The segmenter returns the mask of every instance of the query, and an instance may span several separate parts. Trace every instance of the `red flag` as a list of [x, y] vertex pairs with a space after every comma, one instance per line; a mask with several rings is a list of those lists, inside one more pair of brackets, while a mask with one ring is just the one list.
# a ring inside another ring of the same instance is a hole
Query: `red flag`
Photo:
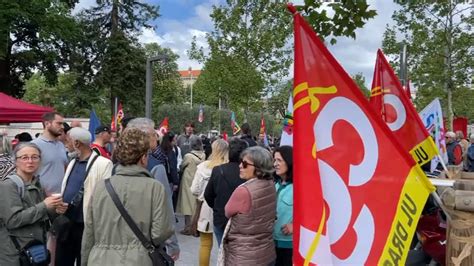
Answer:
[[[116, 117], [112, 116], [111, 129], [112, 131], [116, 131], [118, 125], [121, 125], [122, 120], [124, 116], [123, 108], [121, 103], [119, 103], [117, 110], [117, 112]], [[117, 121], [117, 126], [115, 125], [115, 121]]]
[[225, 130], [223, 133], [223, 140], [228, 141], [228, 136]]
[[374, 72], [374, 76], [371, 93], [370, 103], [376, 112], [382, 117], [404, 149], [410, 153], [417, 163], [421, 165], [429, 161], [438, 154], [437, 148], [420, 118], [418, 113], [411, 102], [397, 77], [380, 49], [377, 51], [377, 59]]
[[268, 147], [269, 145], [268, 138], [266, 134], [266, 129], [264, 117], [262, 114], [261, 120], [260, 131], [260, 135], [259, 137], [263, 138], [262, 140], [264, 145]]
[[168, 117], [165, 117], [161, 123], [158, 128], [158, 134], [162, 136], [166, 134], [169, 130], [169, 126]]
[[433, 188], [427, 179], [413, 160], [393, 139], [393, 135], [385, 124], [372, 109], [355, 83], [337, 62], [311, 28], [297, 12], [293, 6], [289, 6], [294, 14], [295, 46], [294, 91], [294, 190], [294, 264], [299, 265], [403, 265], [406, 257], [418, 219], [428, 195]]

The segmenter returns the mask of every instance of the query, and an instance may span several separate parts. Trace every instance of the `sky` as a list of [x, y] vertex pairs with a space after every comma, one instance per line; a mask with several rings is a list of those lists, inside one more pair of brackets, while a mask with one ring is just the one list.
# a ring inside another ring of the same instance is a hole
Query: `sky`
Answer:
[[[141, 33], [138, 38], [141, 43], [145, 43], [156, 42], [162, 46], [170, 48], [172, 51], [179, 55], [178, 64], [180, 70], [184, 70], [190, 67], [193, 69], [201, 69], [202, 65], [198, 62], [194, 60], [190, 60], [187, 55], [187, 51], [190, 47], [193, 36], [196, 36], [198, 45], [207, 48], [205, 37], [206, 33], [213, 30], [213, 23], [210, 17], [212, 6], [224, 2], [223, 0], [145, 0], [148, 4], [159, 5], [159, 9], [160, 17], [151, 23], [155, 28], [151, 29], [143, 28]], [[369, 20], [363, 28], [356, 31], [357, 36], [355, 40], [348, 37], [339, 37], [336, 45], [329, 45], [329, 49], [344, 68], [351, 75], [362, 72], [366, 79], [366, 85], [370, 86], [372, 78], [377, 49], [381, 48], [383, 33], [387, 24], [393, 24], [391, 16], [398, 6], [392, 1], [372, 0], [368, 0], [371, 9], [375, 9], [378, 14], [374, 19]], [[97, 1], [93, 0], [82, 0], [77, 4], [75, 13], [84, 8], [91, 7]], [[295, 0], [295, 4], [305, 2], [302, 0]]]

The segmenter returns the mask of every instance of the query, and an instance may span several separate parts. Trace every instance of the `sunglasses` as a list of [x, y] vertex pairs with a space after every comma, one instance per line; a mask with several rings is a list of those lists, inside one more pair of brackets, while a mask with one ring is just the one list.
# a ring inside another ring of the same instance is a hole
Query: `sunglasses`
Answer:
[[242, 165], [244, 169], [248, 167], [249, 166], [255, 166], [255, 165], [248, 162], [244, 160], [241, 160], [240, 162]]

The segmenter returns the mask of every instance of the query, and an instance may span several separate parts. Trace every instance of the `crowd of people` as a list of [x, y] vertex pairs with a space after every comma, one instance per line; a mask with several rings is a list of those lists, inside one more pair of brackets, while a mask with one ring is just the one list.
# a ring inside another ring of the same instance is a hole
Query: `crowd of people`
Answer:
[[[36, 260], [37, 265], [151, 265], [156, 258], [169, 262], [179, 260], [180, 249], [177, 234], [200, 239], [199, 255], [195, 264], [209, 265], [214, 239], [218, 244], [218, 265], [292, 265], [293, 203], [292, 167], [293, 163], [292, 146], [282, 146], [275, 148], [266, 147], [252, 136], [248, 124], [242, 125], [243, 134], [226, 140], [220, 138], [206, 139], [196, 134], [194, 124], [190, 122], [185, 124], [183, 134], [164, 133], [156, 130], [154, 122], [147, 118], [124, 118], [117, 133], [104, 124], [96, 128], [94, 142], [90, 132], [79, 123], [66, 124], [61, 114], [53, 112], [43, 115], [43, 133], [33, 138], [22, 134], [13, 142], [0, 135], [0, 243], [5, 243], [0, 251], [0, 265], [22, 265], [23, 260]], [[184, 217], [184, 229], [177, 233], [176, 225], [179, 217]]]

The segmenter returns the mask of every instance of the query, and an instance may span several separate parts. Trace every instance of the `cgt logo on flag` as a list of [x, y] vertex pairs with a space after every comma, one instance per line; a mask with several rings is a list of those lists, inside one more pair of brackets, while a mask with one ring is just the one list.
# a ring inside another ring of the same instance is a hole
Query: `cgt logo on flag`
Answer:
[[372, 109], [353, 81], [332, 56], [321, 41], [294, 8], [289, 6], [294, 14], [295, 46], [295, 60], [293, 100], [294, 104], [294, 201], [294, 264], [302, 265], [403, 265], [420, 215], [429, 193], [434, 189], [426, 177], [406, 151], [394, 141], [391, 131]]
[[390, 65], [380, 49], [377, 52], [377, 56], [371, 93], [370, 102], [375, 111], [379, 113], [388, 126], [394, 134], [397, 140], [405, 150], [409, 152], [418, 164], [422, 165], [428, 162], [438, 154], [438, 149], [429, 134], [426, 130], [418, 114]]

